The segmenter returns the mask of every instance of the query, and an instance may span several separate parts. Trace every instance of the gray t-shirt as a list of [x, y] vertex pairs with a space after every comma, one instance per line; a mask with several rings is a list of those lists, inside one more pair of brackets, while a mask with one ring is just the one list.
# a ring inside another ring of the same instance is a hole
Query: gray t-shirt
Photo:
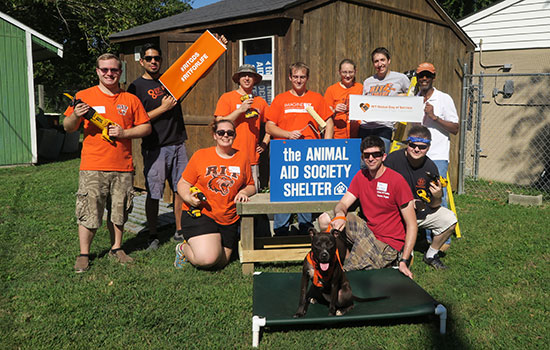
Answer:
[[[384, 96], [394, 96], [402, 93], [406, 93], [410, 84], [410, 80], [403, 74], [398, 72], [390, 71], [383, 79], [379, 79], [376, 75], [374, 75], [366, 79], [363, 84], [363, 95]], [[369, 129], [384, 127], [393, 127], [394, 122], [368, 122], [362, 121], [361, 127]]]

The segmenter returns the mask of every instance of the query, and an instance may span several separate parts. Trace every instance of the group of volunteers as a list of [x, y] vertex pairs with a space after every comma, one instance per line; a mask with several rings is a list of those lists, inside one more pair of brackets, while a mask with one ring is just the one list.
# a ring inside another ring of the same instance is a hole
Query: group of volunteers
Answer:
[[[132, 138], [142, 138], [142, 151], [147, 193], [145, 206], [149, 233], [148, 250], [158, 249], [160, 242], [157, 232], [158, 211], [166, 180], [174, 193], [174, 211], [176, 230], [172, 240], [177, 240], [175, 266], [180, 269], [187, 262], [201, 268], [221, 268], [227, 264], [239, 239], [239, 219], [235, 203], [248, 201], [259, 189], [259, 157], [267, 148], [271, 139], [361, 138], [362, 169], [354, 176], [348, 190], [333, 211], [319, 215], [318, 224], [323, 231], [330, 227], [340, 230], [349, 248], [344, 265], [345, 270], [381, 268], [393, 266], [412, 278], [409, 266], [419, 227], [428, 230], [430, 245], [422, 261], [437, 269], [445, 269], [440, 251], [448, 246], [457, 221], [454, 213], [445, 207], [445, 192], [438, 175], [446, 176], [449, 157], [449, 133], [458, 133], [458, 118], [452, 97], [432, 87], [437, 71], [431, 63], [421, 63], [416, 70], [418, 95], [425, 99], [424, 122], [410, 127], [406, 148], [388, 154], [393, 130], [393, 123], [349, 121], [349, 95], [368, 95], [391, 96], [407, 93], [410, 83], [406, 75], [390, 70], [390, 54], [386, 48], [376, 48], [371, 55], [375, 73], [361, 84], [356, 82], [356, 64], [350, 59], [343, 59], [339, 66], [340, 81], [328, 87], [324, 95], [306, 89], [311, 69], [303, 62], [290, 64], [288, 73], [291, 89], [276, 96], [270, 105], [262, 98], [253, 94], [253, 88], [263, 80], [253, 65], [242, 64], [232, 77], [238, 89], [223, 94], [215, 107], [211, 130], [215, 146], [196, 151], [189, 160], [185, 144], [187, 137], [180, 103], [170, 95], [159, 81], [163, 59], [161, 49], [155, 44], [144, 44], [141, 50], [140, 64], [144, 74], [130, 84], [126, 93], [119, 86], [122, 63], [113, 53], [97, 57], [96, 69], [100, 84], [76, 93], [75, 103], [65, 111], [64, 127], [67, 132], [77, 130], [82, 122], [84, 131], [76, 206], [80, 251], [73, 269], [78, 273], [89, 269], [91, 241], [102, 222], [103, 212], [107, 209], [107, 224], [111, 237], [110, 256], [122, 263], [134, 261], [121, 249], [124, 225], [132, 208], [133, 191]], [[104, 141], [101, 130], [85, 118], [91, 108], [115, 123], [108, 128], [108, 135], [115, 140], [114, 144]], [[274, 235], [289, 235], [292, 213], [274, 215]], [[304, 234], [313, 226], [312, 213], [299, 213], [297, 230]], [[323, 130], [309, 112], [311, 108], [327, 123]], [[350, 210], [359, 200], [359, 212]], [[221, 35], [220, 39], [224, 44], [228, 41]]]

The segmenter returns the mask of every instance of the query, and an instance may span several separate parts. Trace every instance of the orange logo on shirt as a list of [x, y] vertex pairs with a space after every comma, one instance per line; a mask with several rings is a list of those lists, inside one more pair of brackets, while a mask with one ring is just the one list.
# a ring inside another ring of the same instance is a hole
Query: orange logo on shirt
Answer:
[[213, 192], [222, 194], [224, 196], [228, 194], [231, 188], [234, 184], [236, 179], [238, 179], [238, 173], [230, 173], [226, 166], [220, 166], [218, 170], [218, 166], [207, 166], [205, 177], [211, 177], [207, 185], [208, 189]]
[[384, 85], [381, 85], [371, 86], [369, 91], [366, 95], [383, 96], [387, 96], [393, 91], [395, 91], [395, 88], [392, 88], [393, 84], [394, 83], [388, 83]]
[[150, 89], [146, 92], [154, 99], [157, 99], [157, 97], [165, 95], [164, 94], [164, 88], [165, 87], [161, 86], [154, 89]]

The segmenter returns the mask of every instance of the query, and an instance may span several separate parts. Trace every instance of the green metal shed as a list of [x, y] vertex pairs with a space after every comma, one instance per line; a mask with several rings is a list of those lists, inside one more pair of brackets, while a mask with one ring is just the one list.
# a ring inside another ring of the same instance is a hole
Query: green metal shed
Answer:
[[37, 153], [37, 138], [35, 116], [35, 100], [33, 70], [33, 62], [49, 59], [58, 56], [63, 58], [63, 46], [46, 37], [0, 11], [0, 166], [7, 165], [36, 163], [38, 158]]

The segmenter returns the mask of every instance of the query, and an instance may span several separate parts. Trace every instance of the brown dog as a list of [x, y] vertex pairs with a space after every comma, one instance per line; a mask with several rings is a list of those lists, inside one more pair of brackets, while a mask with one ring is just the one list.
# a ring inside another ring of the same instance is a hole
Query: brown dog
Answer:
[[[339, 230], [333, 230], [329, 233], [320, 233], [313, 229], [309, 230], [312, 240], [312, 249], [304, 259], [301, 283], [299, 306], [296, 313], [294, 314], [294, 318], [302, 317], [306, 314], [309, 304], [317, 302], [329, 305], [329, 316], [342, 316], [354, 307], [354, 301], [364, 302], [378, 300], [386, 298], [385, 296], [368, 298], [360, 298], [353, 295], [350, 284], [343, 270], [342, 263], [346, 255], [346, 247]], [[309, 279], [313, 280], [311, 287], [307, 290]]]
[[[343, 315], [353, 308], [353, 297], [350, 284], [342, 268], [342, 263], [346, 254], [346, 248], [344, 242], [338, 237], [340, 233], [338, 230], [332, 230], [331, 233], [320, 233], [313, 229], [309, 230], [312, 241], [312, 249], [304, 259], [301, 283], [299, 306], [294, 318], [303, 317], [306, 313], [310, 302], [329, 303], [329, 315]], [[313, 280], [311, 287], [307, 290], [309, 279]]]

